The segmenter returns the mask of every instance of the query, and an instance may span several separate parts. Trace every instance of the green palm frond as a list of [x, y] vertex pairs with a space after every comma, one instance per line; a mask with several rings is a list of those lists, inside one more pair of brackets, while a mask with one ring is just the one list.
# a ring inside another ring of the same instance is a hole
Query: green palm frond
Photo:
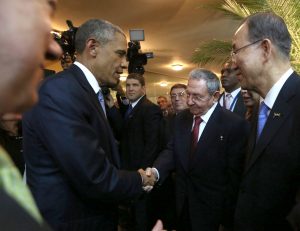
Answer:
[[200, 45], [195, 51], [192, 57], [192, 62], [196, 63], [202, 66], [208, 63], [213, 63], [219, 65], [220, 65], [226, 62], [230, 58], [231, 46], [231, 42], [218, 40], [211, 40], [213, 41], [205, 42], [201, 43]]

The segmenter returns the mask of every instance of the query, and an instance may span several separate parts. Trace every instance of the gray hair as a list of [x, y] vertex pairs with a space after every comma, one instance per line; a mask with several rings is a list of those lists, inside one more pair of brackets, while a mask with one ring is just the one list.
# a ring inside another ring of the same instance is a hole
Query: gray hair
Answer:
[[246, 23], [248, 27], [248, 31], [249, 41], [252, 42], [259, 41], [257, 40], [269, 38], [272, 42], [279, 50], [285, 57], [289, 57], [291, 49], [291, 39], [290, 34], [284, 21], [281, 17], [271, 12], [261, 12], [263, 13], [258, 13], [251, 15], [244, 19], [242, 23]]
[[208, 70], [200, 68], [196, 68], [190, 72], [189, 77], [191, 79], [204, 80], [206, 83], [207, 88], [210, 95], [213, 95], [216, 91], [220, 91], [220, 82], [218, 77], [212, 72]]
[[80, 55], [84, 50], [86, 45], [86, 41], [90, 38], [93, 38], [97, 40], [100, 44], [100, 45], [104, 45], [108, 43], [110, 41], [114, 39], [114, 36], [116, 32], [123, 34], [125, 38], [126, 37], [123, 31], [117, 26], [107, 21], [98, 19], [92, 19], [87, 21], [79, 27], [76, 33], [75, 40], [75, 46], [76, 50]]

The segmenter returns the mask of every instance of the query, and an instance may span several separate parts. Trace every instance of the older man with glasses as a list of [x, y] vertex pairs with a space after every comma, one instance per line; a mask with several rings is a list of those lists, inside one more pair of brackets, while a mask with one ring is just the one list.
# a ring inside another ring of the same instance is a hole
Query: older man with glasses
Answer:
[[248, 146], [248, 157], [240, 189], [235, 216], [235, 230], [240, 231], [249, 230], [253, 231], [270, 230], [287, 231], [292, 229], [288, 223], [287, 216], [295, 205], [297, 192], [300, 188], [300, 148], [299, 144], [300, 136], [300, 109], [299, 105], [300, 99], [300, 79], [297, 73], [292, 70], [290, 61], [291, 39], [288, 29], [283, 19], [273, 13], [256, 13], [246, 18], [237, 30], [233, 38], [232, 60], [240, 75], [242, 88], [253, 91], [259, 94], [261, 98], [260, 108], [253, 125]]
[[159, 183], [164, 181], [171, 171], [175, 169], [176, 175], [176, 195], [178, 222], [177, 230], [210, 231], [218, 231], [220, 224], [228, 228], [232, 228], [233, 216], [238, 189], [243, 167], [245, 145], [247, 134], [247, 122], [233, 113], [221, 107], [218, 103], [220, 84], [218, 77], [213, 73], [204, 69], [195, 69], [190, 74], [186, 91], [189, 110], [186, 110], [176, 116], [174, 123], [174, 131], [166, 149], [160, 153], [158, 158], [154, 163], [154, 168], [146, 170], [149, 175], [153, 174], [158, 177]]

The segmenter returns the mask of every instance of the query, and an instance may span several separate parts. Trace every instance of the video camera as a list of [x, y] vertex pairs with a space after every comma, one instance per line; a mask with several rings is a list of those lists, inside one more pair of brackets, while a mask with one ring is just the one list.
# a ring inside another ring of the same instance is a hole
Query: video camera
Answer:
[[66, 22], [69, 28], [69, 30], [58, 33], [54, 33], [54, 38], [56, 41], [61, 47], [63, 51], [63, 54], [66, 55], [66, 54], [70, 55], [73, 61], [75, 60], [75, 35], [77, 31], [78, 28], [73, 26], [73, 25], [72, 21], [68, 20], [66, 20]]
[[143, 65], [146, 65], [149, 58], [153, 58], [153, 52], [149, 52], [143, 53], [140, 51], [141, 47], [140, 45], [140, 41], [144, 41], [144, 30], [140, 29], [131, 29], [129, 30], [130, 36], [130, 41], [128, 44], [127, 55], [127, 59], [129, 62], [128, 69], [128, 73], [135, 73], [144, 74], [145, 70]]

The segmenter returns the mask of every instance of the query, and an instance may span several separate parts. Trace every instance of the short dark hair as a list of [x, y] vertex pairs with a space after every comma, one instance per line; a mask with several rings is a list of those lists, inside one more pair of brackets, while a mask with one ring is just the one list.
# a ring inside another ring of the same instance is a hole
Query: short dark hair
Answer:
[[189, 75], [189, 78], [194, 79], [201, 80], [201, 79], [205, 81], [206, 83], [207, 89], [209, 94], [212, 95], [216, 92], [219, 91], [220, 91], [220, 82], [218, 77], [212, 72], [208, 70], [201, 68], [197, 68], [193, 70], [192, 70]]
[[172, 91], [174, 89], [176, 89], [180, 88], [187, 89], [187, 86], [184, 84], [179, 84], [181, 83], [177, 84], [176, 84], [172, 86], [170, 90], [170, 95]]
[[285, 57], [289, 57], [291, 49], [291, 37], [286, 25], [283, 19], [279, 16], [271, 12], [263, 12], [257, 13], [246, 17], [242, 23], [243, 25], [245, 22], [248, 27], [248, 34], [250, 42], [254, 42], [258, 40], [267, 38], [271, 40], [279, 50]]
[[127, 78], [128, 79], [134, 79], [139, 81], [139, 83], [143, 86], [145, 86], [145, 79], [143, 75], [136, 73], [132, 73], [128, 75]]
[[98, 19], [92, 19], [87, 21], [79, 27], [76, 33], [75, 38], [75, 47], [76, 51], [80, 54], [84, 51], [86, 44], [86, 42], [88, 39], [93, 37], [96, 40], [102, 45], [104, 45], [110, 41], [114, 39], [114, 36], [116, 32], [123, 34], [125, 38], [126, 37], [123, 31], [117, 26], [107, 21]]

